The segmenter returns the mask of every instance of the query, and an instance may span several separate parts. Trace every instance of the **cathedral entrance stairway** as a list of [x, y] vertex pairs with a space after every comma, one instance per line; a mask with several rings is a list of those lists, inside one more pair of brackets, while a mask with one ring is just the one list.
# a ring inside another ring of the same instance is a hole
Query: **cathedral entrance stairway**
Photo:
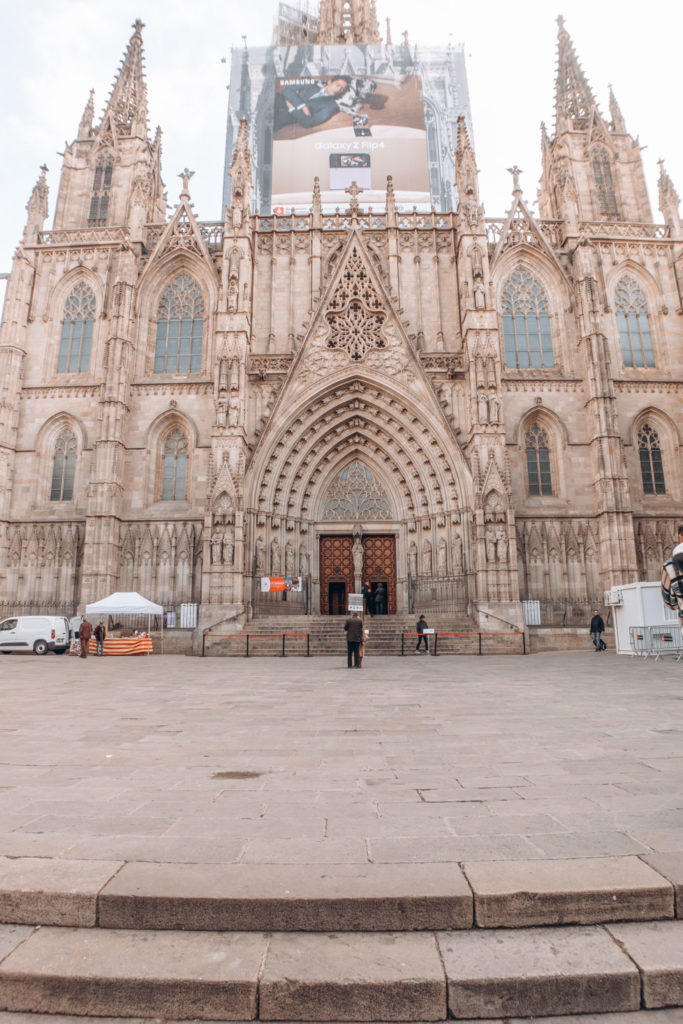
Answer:
[[505, 863], [300, 866], [75, 862], [17, 858], [1, 865], [0, 1022], [40, 1024], [40, 1013], [65, 1024], [65, 1017], [234, 1021], [412, 1021], [537, 1019], [553, 1014], [593, 1024], [605, 1013], [605, 1024], [672, 1024], [683, 1019], [672, 1010], [656, 1014], [655, 1008], [683, 1006], [683, 922], [680, 918], [683, 864], [680, 854], [649, 864], [637, 857], [533, 863]]
[[[285, 651], [287, 656], [305, 655], [308, 648], [311, 656], [345, 657], [346, 651], [345, 616], [291, 616], [253, 617], [241, 633], [216, 626], [211, 629], [205, 643], [205, 656], [246, 656], [246, 633], [250, 634], [249, 656], [282, 656], [282, 633], [286, 634]], [[521, 635], [512, 630], [506, 633], [480, 632], [471, 621], [443, 614], [429, 617], [429, 624], [438, 634], [436, 654], [523, 654], [524, 641]], [[417, 615], [364, 617], [364, 628], [370, 630], [365, 652], [367, 657], [404, 655], [424, 657], [424, 652], [416, 653], [417, 638], [415, 634]], [[432, 636], [430, 651], [434, 652], [434, 640]]]

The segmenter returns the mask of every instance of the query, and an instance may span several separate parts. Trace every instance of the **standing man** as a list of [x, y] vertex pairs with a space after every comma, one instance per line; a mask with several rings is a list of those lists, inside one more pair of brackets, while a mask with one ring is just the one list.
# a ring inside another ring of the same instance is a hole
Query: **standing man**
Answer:
[[88, 648], [90, 639], [93, 633], [93, 627], [85, 615], [81, 622], [78, 635], [79, 637], [81, 650], [80, 653], [80, 658], [87, 658], [88, 654]]
[[377, 615], [382, 615], [386, 614], [386, 589], [381, 581], [377, 586], [374, 597], [374, 610]]
[[606, 628], [603, 620], [598, 611], [594, 610], [590, 625], [590, 631], [596, 652], [599, 652], [606, 649], [606, 645], [602, 640], [602, 634]]
[[362, 585], [362, 593], [365, 611], [372, 618], [374, 614], [374, 603], [371, 586], [368, 580]]
[[347, 634], [347, 668], [360, 668], [360, 646], [363, 639], [363, 632], [362, 621], [355, 611], [345, 622], [344, 630]]
[[96, 656], [104, 656], [104, 643], [106, 636], [106, 628], [103, 621], [101, 619], [94, 630], [94, 634], [96, 642]]
[[424, 614], [420, 616], [416, 626], [416, 631], [418, 635], [418, 641], [416, 647], [416, 652], [420, 650], [422, 641], [424, 641], [425, 653], [429, 654], [428, 638], [425, 634], [425, 629], [429, 628]]

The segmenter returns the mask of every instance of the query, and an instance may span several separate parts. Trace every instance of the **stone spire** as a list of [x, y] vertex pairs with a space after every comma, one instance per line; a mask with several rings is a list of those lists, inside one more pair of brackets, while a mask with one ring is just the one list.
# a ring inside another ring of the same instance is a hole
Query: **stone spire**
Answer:
[[78, 139], [86, 139], [90, 137], [92, 130], [94, 118], [94, 89], [91, 89], [79, 126], [78, 133]]
[[569, 130], [580, 130], [586, 128], [591, 114], [597, 107], [596, 101], [576, 54], [572, 40], [564, 26], [564, 20], [561, 15], [558, 19], [558, 60], [555, 99], [555, 129], [557, 134]]
[[48, 203], [49, 189], [47, 184], [46, 175], [48, 169], [46, 165], [41, 165], [40, 174], [29, 199], [26, 208], [28, 213], [27, 222], [24, 230], [23, 241], [29, 244], [35, 244], [38, 233], [42, 230], [44, 222], [48, 214]]
[[350, 43], [379, 43], [381, 39], [374, 0], [321, 0], [317, 42], [328, 45]]
[[144, 26], [139, 18], [133, 25], [134, 30], [125, 53], [100, 124], [100, 129], [110, 129], [115, 135], [147, 137], [148, 131], [147, 119], [148, 115], [147, 93], [144, 73], [141, 30]]
[[611, 127], [614, 132], [626, 134], [626, 126], [625, 121], [613, 91], [611, 83], [609, 86], [609, 105], [611, 120]]
[[659, 160], [660, 175], [658, 181], [659, 209], [663, 215], [672, 237], [679, 237], [681, 229], [681, 224], [679, 207], [680, 199], [669, 175], [664, 168], [664, 160]]
[[237, 138], [234, 149], [230, 173], [231, 188], [230, 193], [230, 208], [232, 212], [232, 225], [234, 233], [238, 234], [246, 230], [246, 224], [250, 214], [250, 198], [252, 182], [252, 160], [249, 148], [248, 129], [248, 121], [244, 116], [240, 122]]
[[477, 227], [483, 212], [480, 205], [477, 179], [478, 173], [474, 154], [469, 137], [464, 117], [459, 115], [457, 125], [457, 146], [455, 156], [456, 187], [458, 195], [458, 202], [457, 213], [460, 219], [467, 223], [469, 230]]

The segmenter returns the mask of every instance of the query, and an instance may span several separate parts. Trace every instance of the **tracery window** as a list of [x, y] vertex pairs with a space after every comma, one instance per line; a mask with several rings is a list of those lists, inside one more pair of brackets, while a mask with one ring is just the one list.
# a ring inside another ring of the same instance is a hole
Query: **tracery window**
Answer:
[[86, 372], [89, 368], [96, 301], [93, 291], [83, 282], [78, 282], [65, 302], [58, 358], [57, 372]]
[[654, 367], [655, 363], [652, 339], [645, 295], [634, 278], [627, 275], [620, 279], [615, 290], [615, 302], [617, 313], [621, 349], [625, 367]]
[[638, 444], [643, 491], [646, 494], [666, 494], [662, 455], [658, 434], [649, 424], [644, 424], [638, 433]]
[[592, 164], [598, 204], [599, 215], [618, 219], [619, 214], [614, 186], [610, 156], [605, 148], [599, 146], [593, 151]]
[[113, 158], [110, 153], [99, 158], [96, 165], [94, 175], [88, 219], [89, 224], [95, 226], [105, 225], [107, 220], [113, 172]]
[[502, 315], [506, 366], [514, 368], [549, 368], [554, 366], [554, 359], [547, 298], [541, 284], [525, 269], [521, 267], [514, 271], [504, 286], [502, 294]]
[[371, 472], [356, 460], [340, 472], [332, 484], [328, 493], [323, 513], [323, 520], [355, 521], [360, 520], [385, 520], [393, 518], [385, 490], [376, 480]]
[[157, 317], [154, 373], [198, 373], [201, 369], [204, 314], [204, 301], [198, 284], [186, 273], [181, 273], [164, 291], [159, 304]]
[[69, 501], [73, 500], [77, 445], [76, 436], [70, 431], [64, 431], [58, 438], [55, 444], [53, 459], [50, 501]]
[[385, 347], [385, 341], [381, 330], [387, 315], [382, 302], [355, 247], [351, 253], [329, 305], [326, 319], [330, 329], [327, 341], [328, 348], [344, 349], [353, 361], [360, 361], [369, 349]]
[[530, 496], [547, 496], [553, 493], [552, 484], [549, 441], [547, 431], [541, 427], [538, 423], [534, 423], [525, 435], [526, 462], [527, 468], [528, 490]]
[[188, 443], [186, 438], [177, 427], [165, 439], [162, 456], [162, 486], [161, 501], [186, 501], [187, 491]]

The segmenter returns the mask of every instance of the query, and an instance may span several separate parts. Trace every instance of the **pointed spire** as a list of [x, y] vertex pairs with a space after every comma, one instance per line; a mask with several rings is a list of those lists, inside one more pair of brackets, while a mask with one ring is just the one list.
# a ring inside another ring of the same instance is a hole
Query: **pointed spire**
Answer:
[[477, 179], [478, 171], [464, 116], [459, 115], [457, 125], [457, 146], [455, 155], [456, 187], [458, 195], [458, 203], [457, 212], [466, 222], [470, 228], [475, 228], [479, 222], [482, 214], [482, 209], [480, 205]]
[[248, 124], [247, 117], [241, 119], [233, 154], [230, 174], [231, 190], [231, 205], [233, 230], [237, 233], [243, 228], [250, 213], [250, 198], [252, 182], [252, 161], [249, 146]]
[[664, 167], [664, 162], [661, 158], [658, 162], [660, 173], [658, 181], [659, 209], [662, 213], [669, 228], [672, 237], [679, 237], [681, 226], [679, 207], [680, 199], [671, 179]]
[[28, 215], [23, 237], [25, 243], [31, 244], [36, 242], [38, 233], [42, 230], [44, 222], [48, 214], [48, 202], [49, 190], [46, 177], [48, 169], [46, 165], [41, 165], [40, 174], [30, 196], [26, 207]]
[[580, 130], [586, 128], [592, 111], [597, 108], [595, 98], [578, 59], [572, 40], [564, 26], [564, 20], [561, 15], [558, 19], [558, 59], [555, 101], [555, 128], [557, 133], [569, 130]]
[[626, 133], [626, 128], [625, 121], [613, 91], [611, 83], [609, 86], [609, 105], [611, 120], [611, 127], [614, 132], [621, 133]]
[[78, 139], [88, 139], [92, 132], [94, 117], [94, 89], [91, 89], [79, 126], [78, 133]]
[[144, 75], [141, 31], [144, 26], [139, 18], [133, 25], [134, 30], [125, 53], [100, 124], [100, 128], [106, 128], [108, 124], [116, 134], [143, 137], [147, 137], [148, 130], [147, 121], [148, 114], [146, 85]]
[[330, 45], [348, 43], [379, 43], [381, 39], [374, 0], [321, 0], [320, 9], [317, 43]]

